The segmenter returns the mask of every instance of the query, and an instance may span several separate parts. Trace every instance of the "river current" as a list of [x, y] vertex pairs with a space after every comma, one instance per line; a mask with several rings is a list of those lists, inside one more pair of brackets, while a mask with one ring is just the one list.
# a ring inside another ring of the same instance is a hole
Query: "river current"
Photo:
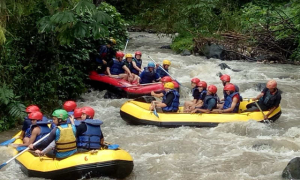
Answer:
[[[180, 93], [182, 106], [184, 101], [192, 99], [190, 89], [190, 79], [196, 77], [218, 87], [218, 95], [222, 96], [222, 85], [216, 73], [230, 74], [232, 83], [237, 84], [243, 97], [256, 97], [260, 92], [256, 87], [256, 83], [264, 83], [271, 79], [275, 79], [278, 83], [278, 88], [283, 91], [281, 104], [282, 110], [282, 115], [274, 124], [268, 125], [252, 121], [222, 124], [214, 128], [195, 128], [191, 127], [167, 128], [161, 128], [153, 126], [132, 126], [123, 121], [119, 114], [120, 106], [129, 99], [103, 99], [105, 92], [94, 91], [82, 95], [83, 101], [77, 101], [78, 106], [92, 106], [96, 112], [95, 118], [103, 121], [102, 129], [106, 141], [118, 144], [132, 155], [134, 162], [134, 170], [127, 180], [182, 180], [192, 180], [196, 179], [213, 180], [227, 179], [232, 180], [280, 180], [282, 171], [291, 159], [300, 155], [300, 81], [300, 66], [277, 64], [260, 64], [251, 62], [231, 61], [224, 61], [197, 56], [181, 56], [168, 49], [160, 49], [161, 46], [171, 44], [171, 39], [167, 37], [159, 37], [155, 34], [136, 32], [130, 34], [130, 38], [126, 52], [133, 53], [137, 50], [142, 51], [143, 66], [147, 65], [150, 56], [160, 64], [164, 58], [171, 60], [170, 74], [186, 87], [182, 87]], [[24, 175], [16, 163], [12, 162], [0, 171], [0, 179], [27, 179], [32, 180], [41, 178], [29, 178]], [[0, 162], [3, 163], [11, 157], [9, 147], [0, 147]], [[0, 141], [7, 140], [20, 129], [16, 128], [0, 134]], [[234, 73], [231, 69], [221, 70], [218, 65], [224, 62], [233, 69], [242, 70]], [[99, 179], [111, 179], [105, 177]]]

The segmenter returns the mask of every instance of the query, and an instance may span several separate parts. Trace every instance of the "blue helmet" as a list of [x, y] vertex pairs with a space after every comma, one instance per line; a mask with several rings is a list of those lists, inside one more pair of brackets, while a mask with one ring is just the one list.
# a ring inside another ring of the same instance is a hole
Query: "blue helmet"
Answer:
[[149, 62], [147, 67], [149, 68], [150, 67], [154, 68], [155, 66], [155, 64], [153, 62]]

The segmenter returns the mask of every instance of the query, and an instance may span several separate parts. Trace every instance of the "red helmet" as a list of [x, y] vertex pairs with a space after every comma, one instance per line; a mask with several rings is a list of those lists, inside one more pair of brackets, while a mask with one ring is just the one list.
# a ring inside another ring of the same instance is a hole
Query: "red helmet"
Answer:
[[43, 114], [41, 112], [37, 111], [33, 112], [31, 112], [28, 116], [29, 119], [41, 121], [43, 118]]
[[209, 86], [208, 87], [208, 91], [213, 92], [211, 93], [216, 94], [217, 90], [217, 87], [215, 85], [211, 85]]
[[135, 56], [138, 55], [142, 56], [142, 53], [140, 51], [136, 51], [135, 54]]
[[228, 82], [230, 82], [230, 78], [231, 79], [229, 75], [225, 74], [221, 76], [220, 79], [220, 80]]
[[230, 84], [226, 84], [224, 88], [225, 91], [235, 91], [235, 86], [233, 84], [229, 83]]
[[63, 106], [64, 109], [69, 112], [69, 111], [73, 111], [77, 106], [76, 102], [72, 101], [66, 101]]
[[74, 116], [75, 120], [76, 118], [80, 118], [82, 114], [82, 109], [80, 108], [75, 108], [74, 111]]
[[267, 88], [270, 89], [277, 88], [277, 82], [274, 80], [269, 80], [266, 85]]
[[40, 111], [40, 108], [38, 106], [34, 105], [29, 105], [26, 109], [25, 111], [28, 113], [35, 112], [36, 111]]
[[95, 113], [94, 109], [90, 107], [84, 107], [80, 109], [83, 111], [81, 112], [87, 115], [91, 118], [93, 118]]
[[204, 81], [199, 81], [201, 82], [197, 83], [197, 86], [200, 87], [207, 88], [207, 83]]
[[163, 76], [165, 77], [161, 78], [161, 82], [172, 82], [172, 80], [170, 76]]
[[193, 83], [198, 84], [200, 81], [200, 79], [196, 78], [192, 78], [191, 81]]
[[123, 58], [124, 57], [124, 53], [120, 51], [116, 52], [116, 58], [120, 57]]

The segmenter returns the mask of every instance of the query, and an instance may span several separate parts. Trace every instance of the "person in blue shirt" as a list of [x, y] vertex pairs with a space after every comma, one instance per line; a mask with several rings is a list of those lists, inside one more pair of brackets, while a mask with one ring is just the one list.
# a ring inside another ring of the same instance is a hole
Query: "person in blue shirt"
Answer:
[[28, 116], [29, 120], [30, 118], [31, 123], [30, 127], [26, 130], [25, 135], [25, 136], [23, 139], [23, 144], [13, 144], [16, 146], [27, 146], [35, 142], [40, 139], [51, 131], [49, 127], [47, 126], [48, 122], [46, 121], [42, 121], [43, 117], [43, 115], [41, 112], [37, 111], [33, 112], [31, 112]]
[[55, 146], [54, 150], [46, 154], [49, 157], [58, 158], [60, 159], [68, 157], [72, 155], [77, 152], [76, 139], [76, 127], [75, 127], [73, 118], [70, 118], [71, 124], [67, 124], [67, 118], [69, 117], [68, 112], [62, 109], [59, 109], [54, 111], [52, 115], [53, 117], [53, 121], [56, 125], [56, 127], [52, 130], [47, 138], [43, 141], [35, 145], [31, 144], [29, 146], [30, 149], [37, 150], [41, 150], [48, 146], [51, 143], [55, 142]]
[[132, 75], [131, 74], [130, 70], [128, 68], [125, 64], [123, 60], [124, 54], [123, 52], [119, 51], [116, 54], [116, 59], [108, 63], [107, 72], [108, 76], [115, 78], [122, 78], [127, 81], [128, 80], [128, 76]]
[[169, 67], [171, 64], [172, 63], [168, 60], [167, 59], [163, 60], [163, 66], [157, 65], [158, 66], [156, 70], [156, 71], [159, 75], [161, 78], [167, 76], [169, 76], [169, 74], [167, 73], [169, 69]]
[[175, 88], [173, 82], [167, 82], [164, 86], [166, 92], [163, 98], [162, 102], [154, 101], [152, 101], [150, 108], [151, 111], [153, 111], [154, 107], [157, 108], [161, 109], [163, 112], [177, 112], [179, 108], [179, 100], [180, 96], [176, 89]]
[[140, 51], [136, 51], [135, 53], [135, 57], [133, 59], [133, 65], [135, 69], [136, 70], [131, 71], [135, 74], [138, 75], [142, 72], [142, 58], [141, 60], [142, 53]]
[[197, 85], [199, 92], [198, 100], [197, 101], [194, 107], [191, 108], [193, 108], [192, 110], [196, 109], [195, 108], [203, 106], [203, 103], [205, 98], [207, 94], [207, 83], [204, 81], [200, 81]]
[[116, 45], [116, 40], [112, 38], [111, 38], [107, 41], [109, 42], [105, 45], [101, 45], [98, 51], [98, 53], [96, 57], [96, 61], [98, 64], [99, 65], [97, 70], [99, 74], [100, 73], [104, 73], [106, 70], [107, 64], [113, 60], [113, 57], [115, 53], [115, 50], [113, 48], [114, 45]]
[[[21, 133], [19, 137], [21, 139], [23, 139], [26, 131], [27, 131], [28, 127], [29, 129], [31, 125], [31, 121], [28, 117], [27, 115], [24, 119]], [[34, 105], [29, 105], [26, 109], [25, 111], [28, 115], [33, 112], [39, 111], [40, 113], [40, 108], [38, 106]], [[44, 115], [42, 121], [44, 122], [48, 122], [48, 118], [45, 116]]]
[[213, 109], [216, 109], [217, 107], [217, 94], [216, 96], [217, 91], [217, 87], [213, 85], [209, 85], [207, 89], [207, 94], [204, 99], [203, 101], [203, 105], [200, 107], [195, 108], [191, 113], [211, 113]]
[[147, 67], [145, 67], [143, 72], [140, 75], [140, 84], [144, 84], [156, 82], [159, 82], [161, 78], [160, 78], [159, 74], [156, 73], [155, 68], [155, 64], [153, 62], [149, 62]]

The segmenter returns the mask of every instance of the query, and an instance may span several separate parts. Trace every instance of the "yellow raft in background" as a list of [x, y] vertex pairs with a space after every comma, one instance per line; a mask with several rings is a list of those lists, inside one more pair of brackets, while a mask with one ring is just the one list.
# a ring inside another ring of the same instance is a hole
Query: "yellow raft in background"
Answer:
[[[131, 124], [140, 125], [154, 125], [162, 127], [171, 127], [186, 126], [209, 127], [216, 127], [219, 123], [238, 122], [242, 122], [252, 120], [258, 121], [259, 122], [264, 121], [263, 115], [260, 111], [256, 112], [250, 112], [240, 113], [241, 111], [246, 109], [246, 105], [253, 101], [250, 99], [244, 99], [240, 104], [239, 113], [229, 113], [217, 114], [197, 113], [193, 114], [189, 113], [183, 113], [183, 107], [180, 107], [178, 112], [170, 113], [161, 113], [157, 112], [159, 117], [155, 116], [152, 111], [149, 111], [150, 103], [150, 101], [144, 97], [137, 100], [129, 100], [123, 104], [120, 110], [120, 114], [123, 120], [124, 120]], [[281, 110], [280, 106], [269, 116], [269, 120], [275, 121], [279, 118], [281, 114]], [[268, 113], [268, 111], [264, 111], [264, 115]]]
[[[91, 177], [108, 176], [116, 178], [125, 178], [132, 172], [133, 168], [133, 160], [130, 154], [124, 150], [120, 149], [112, 150], [102, 148], [98, 150], [85, 152], [81, 153], [77, 153], [67, 158], [61, 160], [54, 158], [55, 159], [44, 156], [40, 157], [33, 152], [28, 151], [16, 158], [16, 162], [21, 165], [21, 169], [27, 176], [32, 177], [40, 177], [50, 179], [80, 179], [84, 177]], [[18, 139], [13, 143], [21, 144], [22, 140]], [[14, 150], [14, 154], [18, 154], [17, 150]]]

